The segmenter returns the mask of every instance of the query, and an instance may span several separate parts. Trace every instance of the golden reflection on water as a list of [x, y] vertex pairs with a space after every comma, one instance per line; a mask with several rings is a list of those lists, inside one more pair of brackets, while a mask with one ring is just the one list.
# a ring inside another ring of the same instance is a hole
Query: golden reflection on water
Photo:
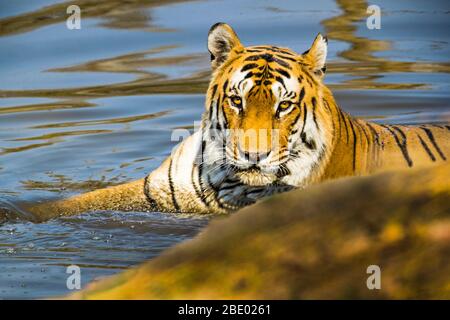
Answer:
[[21, 106], [8, 107], [4, 107], [0, 108], [0, 114], [7, 114], [28, 112], [43, 111], [61, 110], [66, 109], [71, 109], [91, 107], [95, 106], [95, 104], [89, 102], [77, 100], [66, 100], [58, 102], [50, 102], [43, 104], [32, 104]]
[[326, 30], [327, 38], [346, 42], [351, 45], [350, 49], [341, 52], [339, 56], [352, 62], [351, 64], [347, 62], [337, 62], [329, 64], [329, 72], [338, 73], [347, 73], [358, 77], [334, 86], [334, 88], [347, 89], [414, 89], [427, 87], [425, 83], [386, 83], [376, 82], [380, 77], [380, 73], [410, 72], [414, 72], [418, 73], [423, 72], [450, 72], [450, 63], [441, 63], [398, 61], [391, 61], [382, 57], [375, 56], [375, 53], [386, 51], [391, 49], [391, 43], [387, 41], [365, 38], [357, 35], [357, 24], [366, 19], [368, 15], [366, 11], [369, 5], [367, 1], [361, 0], [335, 0], [339, 7], [344, 12], [340, 15], [320, 22]]
[[66, 127], [74, 127], [91, 125], [110, 124], [120, 124], [129, 123], [137, 121], [146, 120], [160, 117], [165, 115], [169, 113], [169, 111], [164, 111], [162, 112], [154, 113], [137, 116], [134, 116], [117, 118], [101, 120], [88, 120], [84, 121], [68, 122], [51, 124], [39, 125], [30, 128], [39, 129], [57, 128]]
[[144, 9], [149, 9], [165, 5], [191, 1], [189, 0], [129, 0], [125, 1], [121, 0], [78, 0], [76, 1], [69, 1], [51, 5], [35, 11], [3, 19], [0, 20], [0, 36], [8, 36], [27, 32], [53, 24], [65, 22], [67, 18], [66, 8], [71, 5], [78, 5], [82, 10], [83, 17], [90, 18], [97, 18], [102, 19], [102, 25], [109, 28], [120, 29], [142, 29], [154, 32], [158, 32], [170, 31], [170, 29], [159, 28], [154, 26], [152, 22], [152, 17], [146, 14]]

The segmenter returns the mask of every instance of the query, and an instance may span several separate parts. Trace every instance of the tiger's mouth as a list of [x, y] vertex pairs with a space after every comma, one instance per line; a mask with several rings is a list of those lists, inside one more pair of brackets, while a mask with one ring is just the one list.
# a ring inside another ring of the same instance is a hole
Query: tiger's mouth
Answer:
[[277, 178], [275, 174], [267, 173], [262, 172], [259, 168], [251, 168], [253, 169], [242, 170], [236, 173], [236, 175], [242, 182], [243, 183], [250, 186], [262, 186], [270, 184], [274, 182]]
[[263, 186], [271, 184], [277, 181], [277, 180], [290, 173], [286, 166], [281, 165], [277, 170], [266, 171], [257, 165], [256, 164], [244, 169], [235, 168], [235, 174], [241, 181], [241, 182], [250, 186]]

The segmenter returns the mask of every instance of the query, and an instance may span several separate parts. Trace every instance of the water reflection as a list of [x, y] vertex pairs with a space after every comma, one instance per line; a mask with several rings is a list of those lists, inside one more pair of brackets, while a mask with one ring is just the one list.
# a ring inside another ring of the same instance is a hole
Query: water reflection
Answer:
[[129, 0], [125, 1], [119, 0], [79, 0], [75, 1], [68, 1], [47, 6], [35, 11], [22, 14], [17, 16], [9, 17], [0, 20], [0, 36], [7, 36], [27, 32], [53, 24], [61, 23], [65, 23], [67, 17], [66, 10], [69, 5], [78, 5], [82, 10], [82, 14], [84, 18], [99, 18], [103, 21], [101, 25], [109, 28], [120, 29], [144, 29], [154, 32], [161, 32], [168, 31], [168, 29], [155, 27], [152, 22], [151, 14], [148, 10], [159, 6], [189, 1], [190, 0], [166, 0], [162, 1], [140, 0]]
[[350, 48], [339, 53], [339, 56], [350, 62], [337, 62], [330, 64], [329, 71], [336, 73], [348, 73], [356, 78], [344, 81], [340, 84], [334, 86], [335, 88], [346, 89], [419, 89], [425, 88], [429, 85], [425, 82], [413, 83], [395, 83], [379, 82], [383, 73], [389, 73], [408, 72], [417, 73], [450, 72], [450, 63], [395, 61], [390, 60], [376, 55], [376, 53], [392, 50], [392, 44], [390, 41], [367, 38], [357, 35], [358, 29], [362, 23], [364, 24], [368, 16], [367, 11], [369, 3], [362, 0], [335, 0], [344, 13], [340, 15], [320, 22], [324, 27], [329, 38], [345, 42], [350, 44]]

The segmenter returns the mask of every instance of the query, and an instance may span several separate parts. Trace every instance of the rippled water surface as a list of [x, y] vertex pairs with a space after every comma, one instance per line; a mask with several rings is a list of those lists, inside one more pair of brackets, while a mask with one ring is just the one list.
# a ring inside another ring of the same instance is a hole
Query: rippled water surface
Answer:
[[[302, 52], [307, 49], [318, 32], [327, 33], [329, 40], [328, 74], [325, 81], [332, 88], [341, 107], [354, 115], [386, 123], [403, 123], [446, 122], [450, 120], [449, 3], [445, 1], [377, 1], [382, 10], [381, 30], [369, 30], [365, 25], [367, 2], [346, 0], [288, 1], [145, 1], [141, 0], [113, 1], [0, 0], [0, 202], [33, 201], [63, 197], [143, 177], [166, 157], [174, 144], [170, 139], [172, 130], [179, 127], [192, 128], [202, 111], [209, 72], [209, 57], [206, 50], [206, 34], [214, 22], [225, 21], [234, 26], [244, 44], [277, 44]], [[175, 243], [192, 237], [208, 223], [209, 217], [138, 213], [98, 212], [74, 217], [61, 218], [40, 224], [23, 221], [10, 221], [0, 225], [0, 298], [43, 298], [67, 293], [65, 268], [74, 263], [82, 267], [82, 285], [95, 278], [111, 274], [155, 256]], [[66, 8], [70, 3], [81, 6], [81, 30], [67, 30], [66, 25]]]

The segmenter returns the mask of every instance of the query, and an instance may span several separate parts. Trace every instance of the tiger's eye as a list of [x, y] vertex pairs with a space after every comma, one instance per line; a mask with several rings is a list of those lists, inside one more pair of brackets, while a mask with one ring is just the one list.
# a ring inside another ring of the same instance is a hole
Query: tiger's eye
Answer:
[[241, 98], [237, 96], [233, 96], [232, 98], [231, 96], [231, 100], [233, 104], [237, 106], [241, 105], [242, 101], [242, 99]]
[[288, 109], [292, 104], [290, 101], [283, 101], [281, 102], [280, 102], [279, 106], [279, 110], [282, 111], [284, 111]]

